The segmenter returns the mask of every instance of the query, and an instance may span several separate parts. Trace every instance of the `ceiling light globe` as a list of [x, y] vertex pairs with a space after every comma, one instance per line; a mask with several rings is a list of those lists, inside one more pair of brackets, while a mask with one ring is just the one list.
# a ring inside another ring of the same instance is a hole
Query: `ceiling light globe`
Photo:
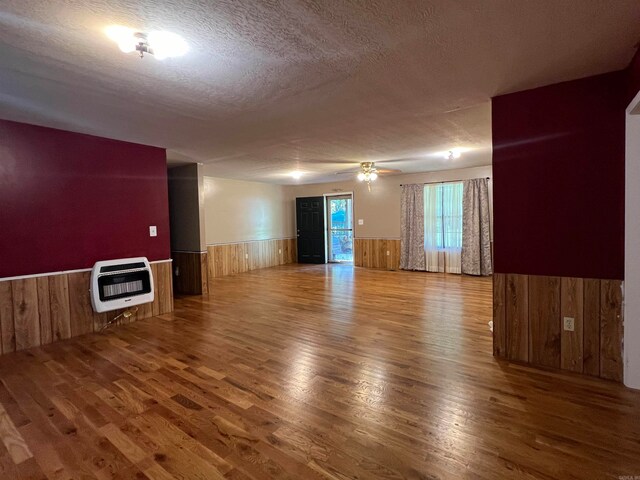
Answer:
[[358, 172], [357, 179], [360, 181], [364, 181], [365, 179], [365, 174], [362, 172], [360, 172], [359, 174]]
[[177, 57], [186, 54], [189, 49], [188, 45], [182, 37], [172, 32], [160, 31], [155, 31], [148, 34], [148, 40], [150, 45], [153, 50], [154, 56], [159, 59], [164, 59], [170, 57]]
[[118, 46], [120, 50], [124, 53], [129, 53], [134, 52], [136, 48], [136, 44], [133, 40], [127, 41], [122, 41], [118, 42]]
[[154, 49], [153, 49], [152, 53], [153, 53], [155, 59], [162, 61], [169, 57], [162, 52], [163, 51], [158, 51]]
[[373, 172], [370, 175], [370, 179], [371, 181], [375, 181], [376, 180], [378, 176], [377, 173]]
[[105, 29], [105, 34], [113, 41], [117, 43], [126, 40], [133, 38], [134, 30], [130, 28], [118, 25], [111, 25]]

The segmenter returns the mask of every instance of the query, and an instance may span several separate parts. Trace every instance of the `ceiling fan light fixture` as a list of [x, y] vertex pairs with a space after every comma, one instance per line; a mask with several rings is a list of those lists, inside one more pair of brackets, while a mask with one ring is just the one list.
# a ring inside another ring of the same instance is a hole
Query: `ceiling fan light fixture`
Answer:
[[374, 162], [360, 162], [360, 171], [357, 175], [357, 179], [362, 182], [365, 182], [369, 191], [371, 191], [371, 182], [375, 181], [378, 177], [377, 170], [375, 166]]
[[175, 33], [163, 31], [153, 31], [148, 34], [136, 31], [127, 27], [117, 25], [113, 25], [106, 28], [105, 32], [108, 37], [117, 44], [120, 50], [125, 53], [139, 52], [141, 59], [145, 53], [152, 54], [159, 60], [168, 58], [181, 56], [187, 53], [189, 49], [188, 45], [184, 39]]

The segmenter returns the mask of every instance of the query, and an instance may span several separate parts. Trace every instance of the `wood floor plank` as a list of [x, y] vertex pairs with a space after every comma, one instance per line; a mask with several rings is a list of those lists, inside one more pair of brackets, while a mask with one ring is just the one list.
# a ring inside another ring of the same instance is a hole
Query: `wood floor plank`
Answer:
[[22, 436], [18, 431], [16, 427], [2, 405], [0, 405], [0, 440], [4, 445], [13, 461], [17, 465], [33, 457], [33, 455], [27, 444]]
[[[543, 479], [619, 478], [640, 471], [640, 394], [613, 382], [558, 371], [540, 370], [494, 357], [488, 322], [493, 316], [492, 279], [442, 274], [365, 269], [342, 265], [286, 265], [209, 279], [213, 295], [179, 297], [172, 313], [118, 326], [102, 334], [91, 334], [0, 357], [0, 438], [11, 438], [12, 454], [0, 440], [0, 478], [201, 480], [336, 479], [420, 478]], [[273, 241], [258, 256], [277, 259], [279, 242]], [[505, 315], [524, 311], [505, 300]], [[528, 279], [511, 279], [512, 288], [524, 288]]]

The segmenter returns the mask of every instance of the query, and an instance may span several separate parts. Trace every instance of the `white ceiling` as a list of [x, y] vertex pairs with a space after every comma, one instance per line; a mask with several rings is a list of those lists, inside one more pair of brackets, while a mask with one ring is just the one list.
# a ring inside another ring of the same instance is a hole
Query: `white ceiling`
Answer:
[[[307, 172], [301, 182], [336, 181], [335, 171], [352, 168], [351, 162], [401, 160], [380, 165], [412, 172], [490, 164], [491, 151], [490, 96], [624, 68], [631, 58], [640, 34], [640, 0], [350, 0], [216, 0], [85, 0], [3, 0], [0, 6], [0, 117], [167, 148], [170, 161], [203, 161], [208, 175], [281, 183], [297, 183], [285, 175], [295, 168]], [[143, 30], [166, 29], [184, 36], [192, 48], [185, 57], [161, 61], [122, 54], [103, 34], [104, 27], [116, 23]], [[436, 153], [456, 146], [471, 149], [458, 160], [448, 163]]]

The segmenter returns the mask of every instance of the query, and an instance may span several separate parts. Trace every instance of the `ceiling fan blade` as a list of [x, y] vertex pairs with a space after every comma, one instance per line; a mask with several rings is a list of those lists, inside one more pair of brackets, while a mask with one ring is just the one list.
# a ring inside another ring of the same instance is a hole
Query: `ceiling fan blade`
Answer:
[[349, 165], [359, 165], [359, 163], [357, 162], [345, 160], [341, 160], [319, 159], [307, 159], [300, 162], [303, 162], [301, 163], [320, 164], [331, 164], [348, 166]]
[[451, 109], [443, 111], [442, 113], [446, 114], [455, 112], [459, 112], [467, 110], [481, 106], [481, 104], [472, 104], [474, 105], [458, 106], [457, 106]]
[[384, 164], [396, 162], [405, 162], [415, 160], [419, 157], [405, 157], [403, 158], [394, 158], [375, 161], [375, 166], [380, 166]]
[[376, 169], [378, 174], [383, 174], [398, 173], [402, 173], [402, 170], [396, 169], [378, 168]]
[[335, 172], [336, 175], [351, 174], [355, 174], [360, 173], [360, 170], [348, 170], [350, 171], [345, 171]]

